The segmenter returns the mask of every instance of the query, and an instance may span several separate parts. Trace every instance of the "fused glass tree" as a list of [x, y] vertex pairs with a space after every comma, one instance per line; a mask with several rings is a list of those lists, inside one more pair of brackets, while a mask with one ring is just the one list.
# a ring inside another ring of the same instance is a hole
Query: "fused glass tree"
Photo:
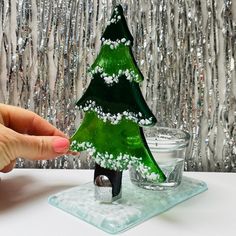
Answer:
[[79, 128], [71, 138], [71, 150], [78, 151], [88, 150], [96, 162], [95, 171], [94, 182], [97, 187], [106, 186], [112, 188], [112, 200], [120, 196], [121, 186], [122, 171], [129, 168], [132, 164], [139, 171], [141, 175], [147, 178], [161, 182], [165, 181], [165, 176], [155, 161], [148, 147], [143, 133], [142, 126], [151, 126], [156, 123], [156, 119], [147, 105], [142, 95], [139, 84], [143, 80], [143, 76], [136, 63], [132, 53], [133, 38], [129, 30], [124, 16], [122, 7], [119, 4], [114, 10], [111, 18], [101, 38], [102, 44], [100, 52], [89, 70], [92, 77], [89, 86], [83, 95], [76, 104], [85, 112], [84, 118]]

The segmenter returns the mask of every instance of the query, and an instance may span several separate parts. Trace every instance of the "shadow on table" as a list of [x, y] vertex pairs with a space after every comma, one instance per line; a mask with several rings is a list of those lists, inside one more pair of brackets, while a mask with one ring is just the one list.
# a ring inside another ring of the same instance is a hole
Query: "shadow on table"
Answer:
[[21, 175], [19, 176], [15, 176], [7, 179], [1, 180], [0, 181], [0, 214], [4, 211], [10, 210], [10, 209], [18, 207], [21, 205], [31, 201], [33, 201], [43, 196], [45, 196], [45, 200], [51, 194], [73, 187], [75, 186], [73, 185], [66, 185], [44, 186], [31, 177], [30, 177], [26, 175]]

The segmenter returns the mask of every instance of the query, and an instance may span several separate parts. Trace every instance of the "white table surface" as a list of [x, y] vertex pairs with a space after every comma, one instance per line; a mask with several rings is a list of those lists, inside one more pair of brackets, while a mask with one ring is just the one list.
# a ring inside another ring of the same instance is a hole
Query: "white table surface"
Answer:
[[[31, 169], [16, 169], [7, 174], [0, 174], [0, 236], [51, 236], [104, 235], [109, 235], [101, 230], [71, 215], [48, 204], [47, 197], [60, 191], [92, 181], [93, 177], [93, 170], [53, 170]], [[139, 225], [129, 230], [122, 233], [122, 235], [136, 235], [134, 236], [157, 235], [161, 236], [176, 235], [186, 236], [195, 235], [201, 236], [218, 235], [224, 236], [229, 235], [236, 235], [236, 173], [214, 173], [192, 172], [185, 172], [184, 175], [202, 180], [206, 182], [209, 189], [205, 192], [190, 199], [182, 203], [162, 214], [154, 217]]]

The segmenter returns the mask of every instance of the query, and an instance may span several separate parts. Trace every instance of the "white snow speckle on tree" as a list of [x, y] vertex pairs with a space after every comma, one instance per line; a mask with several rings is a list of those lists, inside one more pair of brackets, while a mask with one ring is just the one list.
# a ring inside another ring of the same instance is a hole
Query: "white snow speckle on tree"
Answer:
[[[91, 69], [90, 73], [92, 76], [99, 73], [101, 77], [102, 78], [103, 78], [106, 84], [111, 85], [112, 85], [119, 82], [119, 77], [123, 75], [125, 75], [126, 79], [131, 82], [132, 81], [134, 81], [138, 79], [138, 74], [137, 74], [133, 71], [128, 69], [124, 70], [119, 70], [117, 75], [115, 74], [110, 75], [104, 71], [104, 69], [98, 66], [96, 66], [92, 71]], [[94, 79], [93, 76], [92, 79]]]
[[102, 38], [102, 45], [109, 45], [111, 49], [116, 49], [120, 44], [124, 44], [126, 46], [130, 46], [131, 43], [130, 40], [126, 40], [125, 38], [120, 39], [122, 40], [118, 39], [115, 41], [109, 40], [111, 39], [106, 39]]
[[87, 112], [87, 111], [91, 111], [96, 112], [97, 115], [99, 119], [103, 120], [103, 122], [109, 122], [112, 124], [118, 124], [121, 120], [123, 117], [128, 120], [132, 120], [133, 121], [141, 126], [147, 126], [153, 124], [152, 117], [151, 117], [148, 119], [143, 117], [142, 113], [136, 113], [128, 111], [124, 111], [121, 113], [113, 114], [104, 112], [104, 111], [101, 106], [96, 105], [96, 102], [91, 100], [88, 100], [83, 106], [81, 105], [79, 106], [79, 110], [80, 109]]
[[144, 165], [141, 161], [141, 157], [137, 157], [129, 155], [124, 153], [121, 153], [117, 156], [113, 156], [115, 155], [107, 152], [103, 153], [98, 152], [94, 146], [89, 142], [78, 143], [75, 139], [71, 144], [71, 148], [74, 150], [80, 151], [84, 149], [86, 149], [89, 153], [89, 154], [93, 156], [96, 163], [100, 165], [101, 167], [119, 171], [122, 171], [128, 169], [132, 166], [135, 166], [137, 170], [141, 175], [142, 177], [148, 179], [146, 180], [158, 181], [159, 179], [159, 175], [153, 172], [150, 173], [150, 167]]

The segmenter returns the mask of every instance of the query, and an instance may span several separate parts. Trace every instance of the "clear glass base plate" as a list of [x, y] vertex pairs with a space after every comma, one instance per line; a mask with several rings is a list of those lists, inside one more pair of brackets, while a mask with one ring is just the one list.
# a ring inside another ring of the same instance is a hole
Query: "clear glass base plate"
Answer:
[[207, 186], [204, 182], [194, 179], [186, 177], [183, 177], [182, 183], [177, 187], [170, 190], [158, 191], [146, 190], [136, 186], [131, 183], [127, 174], [124, 174], [122, 184], [122, 198], [109, 204], [101, 203], [95, 200], [94, 193], [94, 184], [92, 182], [61, 192], [49, 197], [49, 203], [54, 206], [63, 210], [95, 226], [108, 233], [113, 234], [119, 233], [139, 224], [148, 219], [163, 212], [164, 212], [178, 204], [198, 194], [207, 190]]

